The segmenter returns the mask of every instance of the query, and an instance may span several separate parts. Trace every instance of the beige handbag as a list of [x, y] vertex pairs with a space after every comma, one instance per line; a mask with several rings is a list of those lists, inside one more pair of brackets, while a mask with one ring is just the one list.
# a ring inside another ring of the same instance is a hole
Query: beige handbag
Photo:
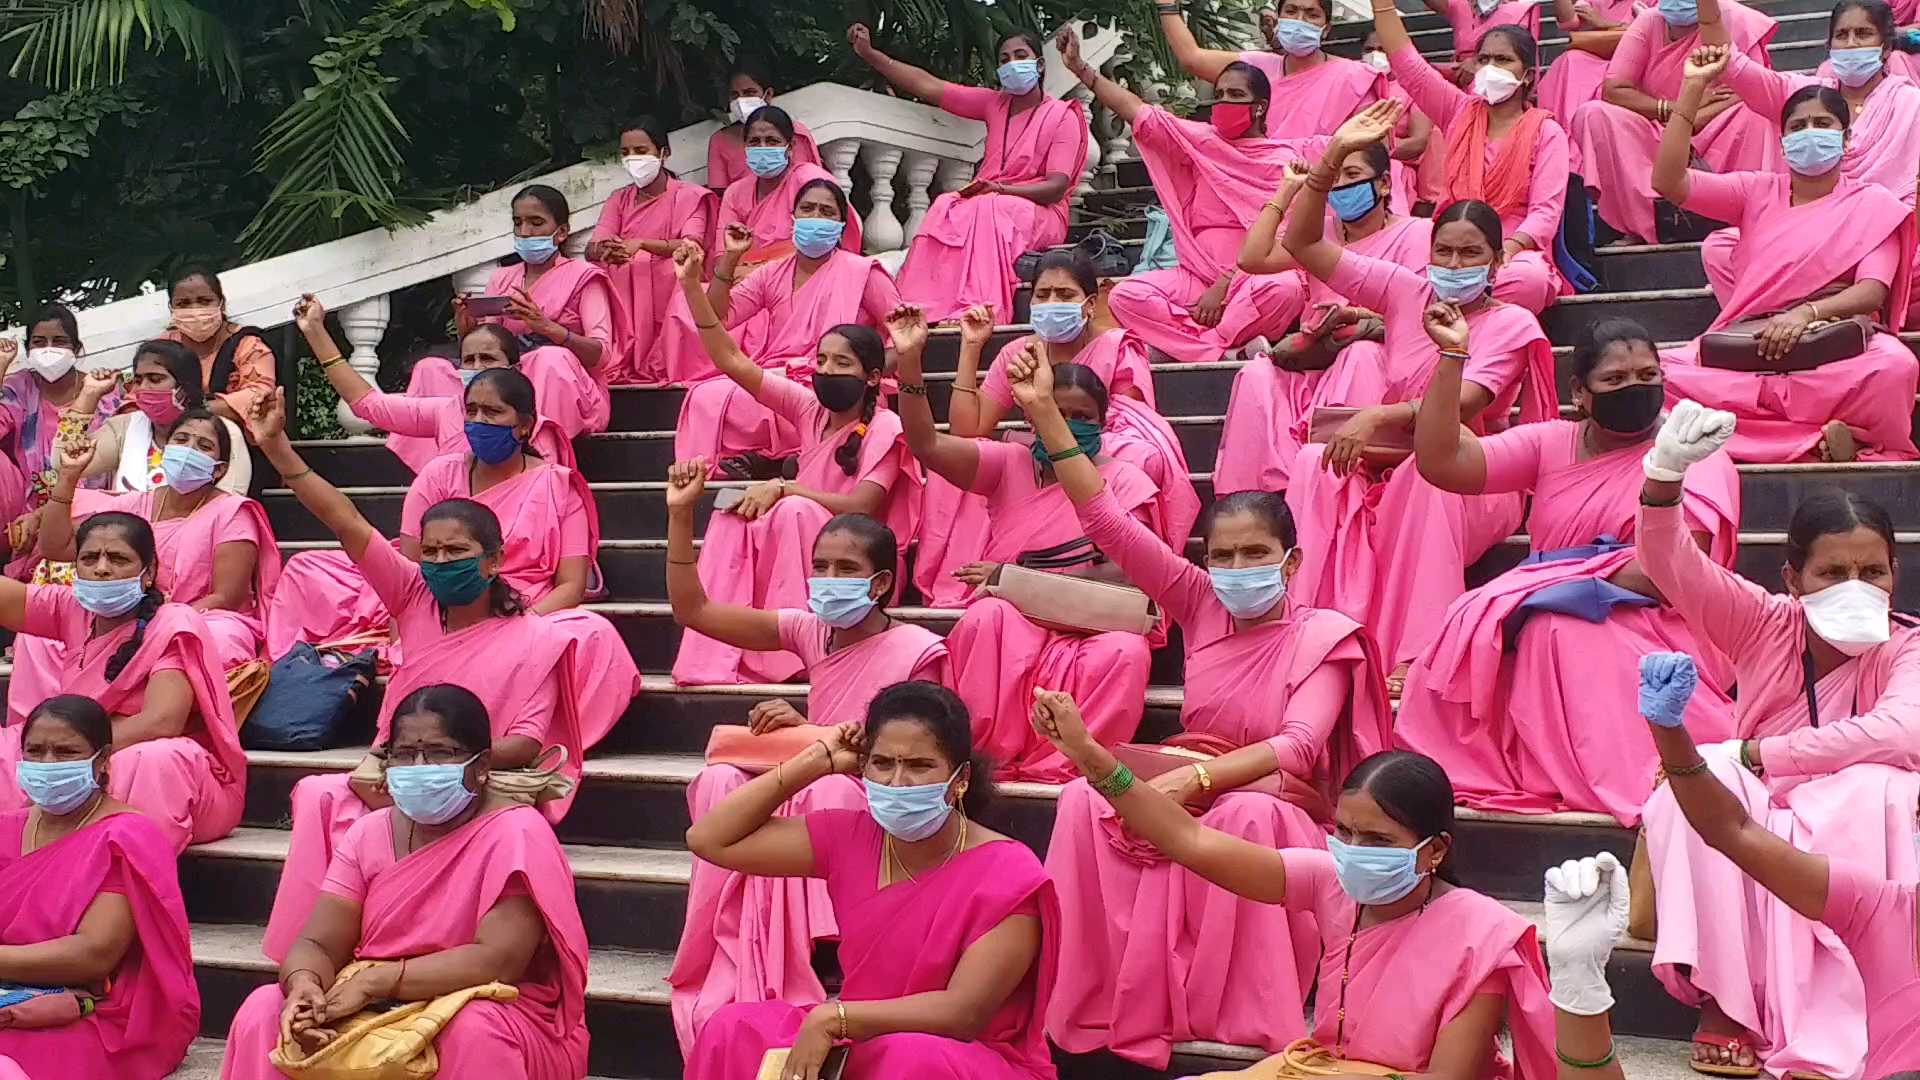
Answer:
[[[403, 1003], [385, 1012], [370, 1010], [360, 1012], [339, 1026], [337, 1037], [308, 1056], [297, 1044], [279, 1042], [269, 1054], [269, 1063], [292, 1080], [425, 1080], [438, 1076], [439, 1062], [433, 1043], [439, 1033], [469, 1001], [477, 999], [511, 1002], [520, 995], [514, 986], [493, 982], [468, 988], [427, 1001]], [[350, 965], [336, 976], [337, 983], [371, 964], [363, 960]]]
[[570, 756], [564, 746], [547, 746], [526, 766], [516, 769], [494, 769], [489, 774], [486, 794], [494, 799], [530, 806], [566, 798], [574, 791], [575, 781], [560, 771]]
[[[1405, 462], [1413, 453], [1413, 432], [1411, 428], [1393, 427], [1376, 431], [1373, 438], [1361, 453], [1364, 462], [1377, 470], [1391, 469]], [[1328, 444], [1344, 425], [1362, 410], [1358, 408], [1331, 406], [1322, 406], [1314, 409], [1309, 422], [1309, 443]]]
[[1213, 1072], [1194, 1077], [1188, 1080], [1307, 1080], [1311, 1078], [1350, 1075], [1390, 1076], [1396, 1074], [1396, 1070], [1376, 1064], [1333, 1057], [1331, 1052], [1313, 1043], [1311, 1039], [1303, 1038], [1294, 1042], [1279, 1054], [1269, 1058], [1245, 1070]]
[[1109, 632], [1150, 633], [1161, 618], [1158, 607], [1140, 589], [1069, 575], [1036, 570], [1012, 564], [1002, 564], [977, 593], [1005, 599], [1036, 625], [1067, 633], [1090, 634]]

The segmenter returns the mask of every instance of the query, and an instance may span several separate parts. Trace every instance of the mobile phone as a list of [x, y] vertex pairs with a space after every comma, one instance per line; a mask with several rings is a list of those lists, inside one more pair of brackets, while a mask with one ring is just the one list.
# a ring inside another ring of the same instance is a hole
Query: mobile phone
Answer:
[[504, 296], [483, 296], [466, 297], [465, 306], [468, 313], [476, 317], [488, 317], [505, 315], [511, 298]]
[[726, 511], [743, 501], [747, 493], [747, 489], [740, 487], [719, 488], [715, 494], [714, 507], [715, 511]]

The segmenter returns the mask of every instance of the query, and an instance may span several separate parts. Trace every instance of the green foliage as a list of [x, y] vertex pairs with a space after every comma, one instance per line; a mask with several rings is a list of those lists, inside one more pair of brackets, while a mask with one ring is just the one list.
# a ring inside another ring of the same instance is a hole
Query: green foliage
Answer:
[[124, 78], [136, 28], [143, 35], [142, 48], [154, 52], [175, 44], [191, 68], [211, 72], [228, 92], [237, 92], [241, 74], [240, 55], [220, 16], [189, 0], [66, 0], [62, 2], [7, 1], [0, 5], [0, 42], [16, 42], [19, 47], [9, 74], [43, 80], [56, 87], [78, 87], [120, 82]]
[[0, 122], [0, 184], [18, 191], [31, 188], [66, 170], [75, 159], [90, 157], [92, 140], [105, 117], [142, 112], [142, 106], [117, 89], [85, 89], [68, 90], [31, 101], [20, 108], [14, 119]]
[[340, 399], [316, 363], [301, 363], [295, 397], [293, 428], [296, 438], [339, 438], [346, 435], [335, 410]]

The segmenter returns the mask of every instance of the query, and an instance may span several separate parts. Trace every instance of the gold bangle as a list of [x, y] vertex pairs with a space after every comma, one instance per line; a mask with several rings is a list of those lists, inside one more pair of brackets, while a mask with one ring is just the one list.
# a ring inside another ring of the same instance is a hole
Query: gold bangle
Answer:
[[50, 492], [47, 496], [47, 501], [63, 505], [72, 506], [72, 498], [61, 498], [55, 495]]
[[952, 387], [952, 392], [959, 393], [971, 393], [978, 394], [978, 389], [974, 386], [962, 386], [956, 383]]
[[288, 475], [281, 476], [281, 483], [289, 485], [296, 480], [302, 479], [313, 474], [313, 469], [310, 467]]
[[839, 1039], [843, 1041], [850, 1040], [850, 1026], [843, 1002], [835, 1001], [839, 1025]]
[[342, 356], [337, 356], [333, 358], [319, 362], [319, 369], [324, 372], [342, 364], [348, 363], [346, 357]]
[[1807, 305], [1811, 313], [1812, 321], [1816, 322], [1821, 321], [1821, 316], [1816, 302], [1808, 301]]
[[1200, 782], [1203, 793], [1208, 793], [1212, 791], [1213, 784], [1209, 773], [1201, 763], [1195, 762], [1192, 766]]
[[697, 321], [695, 324], [698, 329], [705, 330], [717, 329], [721, 324], [717, 321], [710, 323], [701, 323]]

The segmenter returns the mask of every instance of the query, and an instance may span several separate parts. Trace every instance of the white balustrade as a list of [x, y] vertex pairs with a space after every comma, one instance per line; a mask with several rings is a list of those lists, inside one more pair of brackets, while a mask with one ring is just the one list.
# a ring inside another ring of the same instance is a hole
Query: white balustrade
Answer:
[[868, 141], [859, 155], [870, 182], [868, 190], [871, 205], [864, 222], [864, 246], [870, 254], [904, 249], [909, 238], [893, 208], [895, 197], [894, 183], [904, 152], [901, 148]]
[[[348, 361], [351, 367], [370, 383], [376, 383], [380, 360], [377, 348], [390, 321], [391, 307], [389, 295], [383, 293], [345, 306], [338, 314], [342, 328], [352, 348]], [[344, 427], [352, 434], [365, 434], [371, 426], [353, 414], [343, 400], [336, 406], [336, 415]]]
[[826, 143], [820, 147], [824, 168], [832, 174], [844, 192], [851, 196], [853, 190], [852, 167], [860, 152], [861, 140], [854, 138], [846, 138]]
[[451, 282], [454, 295], [465, 297], [484, 295], [486, 286], [497, 266], [495, 262], [485, 262], [451, 274]]
[[905, 156], [905, 173], [906, 177], [908, 216], [904, 229], [908, 243], [919, 234], [930, 206], [933, 195], [930, 188], [941, 160], [933, 155], [910, 150]]

